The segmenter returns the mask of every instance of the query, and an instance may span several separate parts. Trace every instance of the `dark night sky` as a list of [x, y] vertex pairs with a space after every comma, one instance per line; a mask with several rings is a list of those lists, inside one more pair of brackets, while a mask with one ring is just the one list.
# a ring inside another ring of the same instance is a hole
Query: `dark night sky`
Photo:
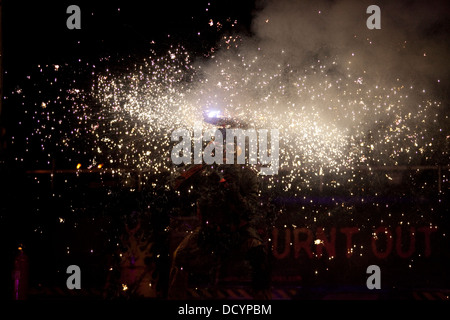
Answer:
[[[154, 1], [122, 0], [104, 1], [68, 0], [56, 1], [4, 0], [2, 4], [3, 10], [3, 54], [4, 86], [3, 91], [5, 98], [18, 88], [24, 86], [29, 75], [36, 71], [38, 65], [72, 64], [79, 59], [93, 63], [98, 63], [99, 59], [109, 56], [119, 58], [130, 55], [138, 59], [149, 56], [150, 50], [167, 50], [170, 45], [182, 44], [191, 54], [200, 57], [216, 44], [221, 34], [231, 31], [243, 34], [249, 33], [252, 16], [255, 11], [255, 1], [251, 0], [240, 1], [236, 0], [226, 1], [199, 0], [193, 1]], [[23, 116], [15, 101], [5, 99], [3, 105], [0, 121], [7, 128], [8, 136], [20, 134], [21, 130], [17, 127], [17, 123]], [[66, 21], [70, 15], [66, 13], [67, 7], [74, 4], [79, 5], [81, 12], [81, 30], [69, 30], [66, 25]], [[223, 27], [220, 31], [210, 27], [208, 23], [211, 18], [222, 22]], [[238, 25], [232, 28], [226, 23], [227, 19], [231, 21], [238, 20]]]
[[[129, 53], [134, 54], [145, 53], [150, 47], [150, 41], [154, 40], [159, 44], [169, 43], [167, 35], [171, 34], [170, 43], [181, 42], [185, 45], [191, 46], [190, 50], [201, 51], [204, 46], [213, 45], [218, 36], [218, 32], [212, 32], [208, 25], [209, 18], [224, 19], [230, 17], [238, 20], [241, 28], [248, 29], [254, 5], [253, 1], [140, 1], [133, 0], [125, 1], [39, 1], [3, 0], [4, 68], [7, 73], [5, 86], [20, 79], [30, 68], [39, 64], [68, 62], [72, 59], [87, 57], [96, 58], [106, 55]], [[78, 4], [81, 10], [81, 30], [67, 30], [66, 19], [70, 16], [65, 11], [70, 4]], [[196, 32], [202, 32], [202, 36], [198, 37]]]
[[[259, 29], [251, 24], [258, 8], [262, 10], [271, 1], [257, 0], [234, 0], [156, 1], [120, 0], [106, 1], [66, 0], [58, 1], [4, 0], [2, 4], [3, 8], [3, 39], [5, 82], [6, 89], [20, 81], [31, 69], [39, 64], [59, 64], [81, 58], [90, 58], [95, 61], [102, 56], [132, 54], [145, 56], [150, 48], [165, 49], [164, 45], [180, 43], [187, 47], [189, 52], [201, 55], [217, 42], [218, 38], [223, 32], [227, 32], [226, 26], [219, 32], [208, 25], [209, 18], [222, 22], [229, 18], [238, 20], [238, 28], [233, 28], [234, 32], [244, 33], [257, 32], [257, 36], [273, 36], [280, 39], [282, 46], [290, 43], [289, 36], [293, 40], [312, 48], [322, 41], [331, 42], [331, 48], [338, 37], [354, 30], [344, 26], [341, 35], [334, 29], [344, 24], [345, 20], [356, 18], [353, 12], [347, 15], [349, 10], [357, 12], [362, 26], [366, 17], [363, 5], [354, 9], [350, 1], [345, 2], [347, 7], [339, 8], [338, 2], [330, 1], [325, 3], [343, 11], [335, 10], [334, 23], [319, 26], [320, 21], [309, 20], [299, 12], [292, 12], [294, 25], [286, 24], [292, 32], [271, 35], [272, 30]], [[440, 1], [430, 5], [425, 0], [397, 3], [380, 1], [383, 5], [383, 28], [379, 39], [381, 43], [393, 38], [396, 33], [399, 39], [409, 39], [413, 47], [417, 42], [418, 51], [428, 49], [430, 45], [445, 47], [444, 33], [448, 31], [448, 15], [442, 14], [438, 17], [432, 17], [435, 13], [447, 10], [449, 6]], [[77, 4], [81, 9], [81, 30], [67, 30], [66, 21], [69, 16], [66, 12], [67, 6]], [[442, 70], [443, 53], [438, 49], [439, 56], [430, 56], [430, 61], [436, 61], [437, 70]], [[391, 56], [392, 65], [404, 61]], [[380, 52], [375, 52], [373, 56], [382, 56], [386, 51], [381, 47]], [[272, 15], [277, 16], [276, 6], [272, 5]], [[416, 14], [420, 15], [419, 22], [414, 23]], [[431, 10], [440, 4], [440, 11]], [[429, 38], [436, 38], [426, 42], [422, 41]], [[156, 41], [156, 45], [149, 44], [152, 40]], [[415, 60], [411, 65], [418, 65]], [[436, 70], [435, 65], [429, 70]]]

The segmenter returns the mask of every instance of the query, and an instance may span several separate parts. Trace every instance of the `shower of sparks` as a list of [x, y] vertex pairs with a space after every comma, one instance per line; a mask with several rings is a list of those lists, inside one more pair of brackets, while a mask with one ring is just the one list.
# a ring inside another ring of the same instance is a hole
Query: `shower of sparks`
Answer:
[[[36, 77], [46, 78], [40, 87], [32, 86], [36, 99], [33, 106], [23, 102], [24, 111], [31, 119], [33, 130], [25, 139], [26, 151], [34, 152], [37, 144], [50, 165], [55, 154], [61, 152], [69, 162], [82, 162], [86, 168], [102, 167], [120, 170], [134, 170], [154, 173], [171, 172], [175, 169], [170, 158], [171, 146], [170, 133], [177, 128], [192, 128], [201, 122], [206, 111], [217, 110], [221, 114], [245, 121], [250, 128], [278, 129], [280, 133], [280, 169], [286, 190], [296, 178], [310, 174], [317, 176], [326, 173], [340, 174], [358, 166], [424, 164], [448, 163], [448, 133], [443, 125], [441, 103], [433, 99], [427, 90], [398, 80], [392, 85], [366, 80], [365, 75], [351, 69], [353, 54], [345, 60], [339, 57], [325, 61], [316, 60], [303, 67], [293, 66], [283, 60], [284, 51], [280, 50], [279, 57], [267, 57], [262, 49], [240, 50], [240, 44], [244, 41], [238, 36], [226, 36], [214, 51], [208, 54], [206, 62], [196, 62], [182, 45], [174, 45], [165, 53], [150, 52], [147, 58], [140, 60], [129, 57], [114, 61], [109, 57], [100, 59], [97, 66], [79, 60], [77, 66], [59, 65], [38, 66], [39, 74], [27, 77], [29, 81], [36, 81]], [[92, 84], [84, 88], [79, 79], [88, 74]], [[18, 88], [13, 92], [25, 101], [26, 89]], [[345, 74], [334, 70], [346, 70]]]
[[[309, 61], [295, 61], [287, 48], [259, 48], [255, 40], [227, 34], [201, 57], [180, 45], [151, 41], [152, 48], [144, 58], [133, 55], [84, 59], [58, 64], [38, 65], [4, 98], [11, 108], [23, 112], [10, 145], [16, 161], [32, 172], [30, 187], [24, 199], [30, 199], [30, 212], [43, 219], [32, 219], [34, 232], [42, 242], [55, 238], [52, 216], [62, 231], [60, 250], [71, 259], [75, 251], [78, 258], [82, 247], [87, 256], [99, 255], [112, 246], [114, 253], [124, 245], [118, 221], [120, 215], [132, 216], [138, 211], [151, 218], [144, 231], [156, 243], [167, 240], [158, 228], [168, 233], [179, 228], [174, 218], [166, 227], [166, 215], [196, 214], [195, 199], [189, 196], [194, 187], [184, 191], [170, 192], [169, 180], [179, 169], [171, 161], [171, 134], [175, 129], [186, 128], [192, 132], [196, 128], [209, 129], [213, 126], [205, 121], [204, 116], [233, 118], [250, 129], [279, 129], [279, 175], [261, 176], [261, 216], [267, 215], [267, 220], [287, 237], [298, 227], [314, 230], [339, 226], [357, 226], [359, 231], [372, 233], [380, 225], [395, 231], [397, 226], [410, 227], [426, 225], [443, 233], [436, 243], [448, 243], [446, 192], [440, 192], [437, 200], [425, 193], [436, 188], [430, 184], [439, 180], [439, 191], [447, 189], [450, 139], [447, 100], [442, 101], [431, 87], [422, 86], [400, 75], [380, 76], [361, 69], [357, 50], [347, 56], [330, 56], [325, 59], [309, 57]], [[439, 176], [426, 170], [426, 178], [410, 169], [409, 182], [395, 166], [439, 165]], [[238, 23], [230, 18], [225, 21], [207, 19], [208, 28], [221, 32]], [[333, 266], [320, 260], [314, 275], [321, 275], [333, 270]], [[78, 242], [92, 226], [98, 226], [86, 247]], [[348, 248], [348, 253], [360, 258], [370, 245]], [[84, 189], [86, 169], [96, 174], [89, 176], [89, 197]], [[408, 269], [420, 264], [420, 254], [411, 256]], [[269, 233], [268, 243], [276, 249], [280, 239]], [[281, 273], [289, 278], [288, 260], [282, 260]], [[119, 283], [120, 292], [129, 294], [130, 290], [126, 283]], [[50, 178], [37, 173], [39, 169], [50, 169]], [[400, 181], [405, 188], [388, 188]], [[120, 251], [118, 260], [123, 261], [127, 251]], [[313, 245], [324, 245], [323, 239], [317, 238]], [[393, 170], [371, 170], [386, 165]], [[273, 24], [275, 19], [266, 18], [264, 23]], [[65, 268], [64, 259], [58, 259], [61, 268]], [[117, 270], [115, 266], [108, 266], [108, 271]], [[167, 253], [163, 249], [155, 259]], [[436, 256], [440, 267], [442, 256]], [[429, 264], [435, 274], [435, 264]], [[59, 169], [63, 173], [55, 179]], [[143, 193], [135, 192], [141, 186]]]

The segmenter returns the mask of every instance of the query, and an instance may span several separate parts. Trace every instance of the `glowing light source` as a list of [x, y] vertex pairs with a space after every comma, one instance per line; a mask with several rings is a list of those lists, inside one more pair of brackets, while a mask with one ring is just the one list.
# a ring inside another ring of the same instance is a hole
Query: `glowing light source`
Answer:
[[208, 112], [208, 117], [211, 118], [218, 118], [220, 115], [220, 111], [216, 110], [213, 110]]

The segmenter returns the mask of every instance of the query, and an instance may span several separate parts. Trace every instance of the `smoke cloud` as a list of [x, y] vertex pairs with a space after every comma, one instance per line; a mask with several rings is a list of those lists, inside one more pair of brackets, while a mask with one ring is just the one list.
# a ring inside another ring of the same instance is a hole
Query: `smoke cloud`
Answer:
[[[329, 1], [269, 0], [258, 2], [251, 25], [251, 35], [233, 34], [225, 35], [209, 61], [197, 63], [196, 68], [204, 77], [200, 85], [191, 92], [191, 102], [208, 110], [217, 109], [260, 127], [279, 129], [284, 145], [292, 150], [283, 150], [290, 156], [286, 161], [293, 165], [299, 157], [305, 163], [337, 165], [348, 162], [348, 157], [357, 157], [363, 164], [366, 160], [366, 150], [381, 164], [416, 163], [427, 149], [435, 153], [436, 138], [445, 146], [446, 140], [442, 126], [445, 122], [438, 124], [446, 107], [439, 102], [447, 99], [450, 49], [447, 37], [450, 25], [448, 15], [450, 3], [442, 1]], [[373, 3], [381, 9], [381, 29], [369, 29], [365, 23], [371, 14], [365, 12]]]
[[[383, 81], [399, 78], [406, 81], [433, 82], [449, 78], [448, 62], [450, 50], [448, 36], [450, 29], [449, 19], [450, 5], [448, 1], [320, 1], [275, 0], [263, 2], [253, 21], [253, 30], [261, 48], [275, 57], [282, 48], [285, 54], [284, 59], [295, 65], [301, 66], [315, 58], [324, 60], [337, 58], [341, 63], [339, 65], [345, 67], [345, 61], [352, 57], [352, 69], [376, 81]], [[381, 8], [381, 30], [369, 30], [366, 25], [366, 20], [370, 15], [365, 10], [373, 3]], [[346, 70], [338, 70], [345, 74]]]

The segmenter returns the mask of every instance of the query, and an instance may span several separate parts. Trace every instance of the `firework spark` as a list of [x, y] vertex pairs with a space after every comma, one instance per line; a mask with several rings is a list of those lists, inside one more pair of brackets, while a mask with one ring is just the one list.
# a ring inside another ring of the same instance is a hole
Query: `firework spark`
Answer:
[[[63, 153], [73, 162], [78, 163], [81, 156], [89, 168], [99, 165], [126, 170], [130, 169], [154, 173], [174, 171], [174, 167], [170, 160], [170, 132], [181, 127], [192, 129], [201, 122], [204, 129], [209, 125], [202, 122], [204, 113], [215, 109], [221, 114], [245, 121], [250, 128], [274, 128], [280, 131], [280, 167], [287, 190], [292, 182], [305, 174], [320, 175], [327, 173], [339, 174], [357, 166], [382, 165], [410, 165], [422, 163], [435, 164], [448, 161], [448, 133], [443, 125], [441, 102], [434, 99], [426, 89], [417, 87], [398, 78], [394, 82], [374, 80], [354, 65], [358, 52], [345, 56], [330, 57], [326, 60], [314, 59], [302, 64], [291, 64], [284, 49], [270, 53], [259, 47], [246, 45], [247, 40], [238, 35], [226, 35], [203, 59], [196, 59], [181, 45], [173, 45], [164, 53], [150, 52], [146, 59], [104, 57], [95, 64], [85, 63], [80, 60], [73, 65], [38, 66], [39, 74], [31, 76], [44, 78], [44, 88], [32, 88], [38, 98], [33, 105], [24, 105], [24, 111], [31, 119], [33, 130], [25, 140], [26, 150], [32, 152], [38, 145], [50, 165], [55, 153]], [[91, 80], [90, 86], [83, 86], [76, 78], [88, 75]], [[25, 101], [26, 90], [20, 88], [13, 92]]]

